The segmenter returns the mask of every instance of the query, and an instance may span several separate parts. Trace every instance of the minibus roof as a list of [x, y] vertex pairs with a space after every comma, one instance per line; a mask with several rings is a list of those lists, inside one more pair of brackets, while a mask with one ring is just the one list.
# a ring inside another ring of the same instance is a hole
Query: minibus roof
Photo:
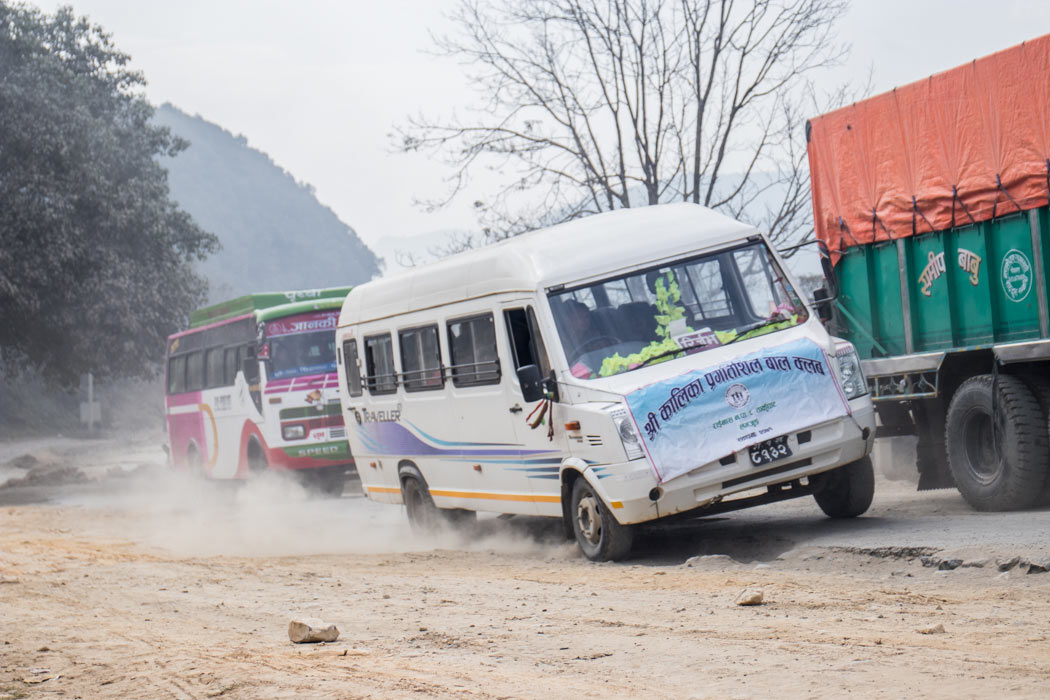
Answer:
[[588, 217], [531, 232], [357, 286], [348, 294], [338, 325], [344, 326], [506, 292], [529, 292], [606, 275], [736, 241], [757, 233], [756, 228], [699, 205], [679, 203], [618, 210]]

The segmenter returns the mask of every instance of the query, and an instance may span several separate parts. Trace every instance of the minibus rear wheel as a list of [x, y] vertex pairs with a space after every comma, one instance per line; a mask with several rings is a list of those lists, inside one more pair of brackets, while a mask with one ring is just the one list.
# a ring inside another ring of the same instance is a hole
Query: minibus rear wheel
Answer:
[[633, 541], [633, 529], [617, 522], [614, 517], [590, 484], [581, 476], [573, 483], [571, 513], [574, 536], [585, 556], [592, 561], [615, 561], [626, 557], [630, 552]]
[[476, 523], [476, 512], [462, 509], [440, 509], [434, 503], [426, 486], [416, 477], [408, 476], [403, 478], [402, 488], [403, 500], [406, 508], [410, 526], [416, 535], [431, 534], [447, 529], [463, 530], [468, 529]]

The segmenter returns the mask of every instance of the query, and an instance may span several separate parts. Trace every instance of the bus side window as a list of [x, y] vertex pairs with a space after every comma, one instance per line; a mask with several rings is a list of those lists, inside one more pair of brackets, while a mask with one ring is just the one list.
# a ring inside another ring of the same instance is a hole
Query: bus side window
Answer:
[[453, 384], [458, 387], [493, 384], [500, 384], [501, 372], [495, 336], [494, 316], [490, 313], [482, 315], [448, 322], [447, 327]]
[[541, 376], [549, 376], [550, 366], [545, 348], [534, 313], [533, 308], [530, 306], [526, 308], [510, 309], [504, 312], [507, 329], [513, 350], [513, 357], [516, 369], [526, 365], [536, 365], [540, 370]]
[[224, 383], [229, 386], [234, 384], [236, 375], [238, 370], [237, 353], [237, 348], [226, 348], [224, 351]]
[[344, 340], [343, 347], [343, 357], [346, 374], [348, 396], [357, 397], [363, 394], [361, 378], [357, 345], [356, 340], [352, 339]]
[[403, 330], [399, 332], [399, 344], [402, 362], [403, 382], [406, 391], [417, 391], [442, 388], [444, 384], [441, 362], [437, 325]]
[[366, 375], [365, 379], [369, 392], [374, 395], [395, 393], [397, 386], [397, 378], [393, 360], [392, 339], [388, 333], [383, 335], [364, 337], [364, 346], [366, 365]]
[[186, 392], [186, 379], [185, 375], [186, 365], [186, 356], [183, 355], [169, 358], [167, 379], [168, 385], [168, 394], [176, 394]]
[[187, 355], [186, 364], [186, 391], [198, 391], [203, 389], [204, 381], [204, 357], [202, 351], [195, 351]]
[[212, 388], [224, 386], [223, 367], [223, 348], [213, 348], [208, 350], [205, 357], [206, 375], [206, 388]]

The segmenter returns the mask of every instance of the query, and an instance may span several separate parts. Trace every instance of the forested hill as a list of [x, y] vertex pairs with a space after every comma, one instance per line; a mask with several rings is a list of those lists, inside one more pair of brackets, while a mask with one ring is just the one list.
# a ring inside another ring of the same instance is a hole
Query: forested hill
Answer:
[[190, 147], [173, 158], [165, 158], [162, 163], [170, 172], [171, 197], [205, 229], [219, 236], [223, 249], [202, 263], [200, 269], [210, 282], [210, 301], [218, 301], [247, 293], [361, 284], [379, 273], [377, 257], [362, 242], [351, 227], [341, 221], [332, 210], [318, 202], [310, 187], [299, 183], [263, 153], [248, 146], [244, 137], [236, 136], [198, 116], [193, 118], [167, 103], [156, 110], [155, 121], [190, 142]]

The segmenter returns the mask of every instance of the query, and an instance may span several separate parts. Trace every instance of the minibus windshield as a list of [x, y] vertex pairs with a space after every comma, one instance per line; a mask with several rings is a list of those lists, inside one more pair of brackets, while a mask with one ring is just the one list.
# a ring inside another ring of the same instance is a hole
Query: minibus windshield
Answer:
[[610, 376], [801, 324], [809, 317], [806, 308], [763, 243], [757, 242], [663, 265], [595, 283], [550, 294], [552, 312], [572, 375], [584, 379]]

